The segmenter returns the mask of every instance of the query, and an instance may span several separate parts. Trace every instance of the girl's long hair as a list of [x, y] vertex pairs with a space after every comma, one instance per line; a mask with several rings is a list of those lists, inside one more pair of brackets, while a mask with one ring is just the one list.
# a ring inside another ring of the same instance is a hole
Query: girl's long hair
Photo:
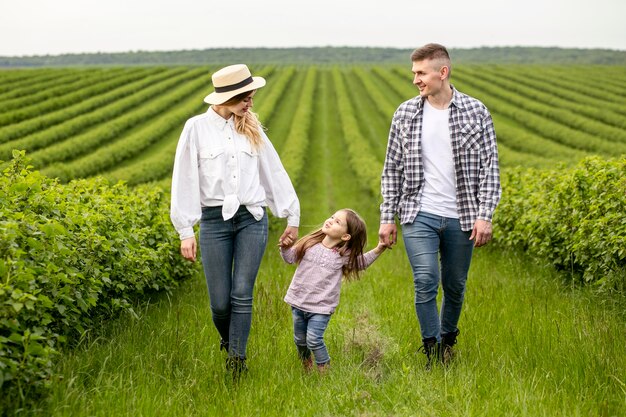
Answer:
[[[234, 118], [235, 130], [248, 138], [253, 148], [258, 150], [258, 149], [263, 143], [261, 131], [264, 128], [258, 118], [257, 114], [249, 110], [242, 116], [244, 117], [234, 114]], [[246, 91], [231, 98], [222, 104], [222, 106], [228, 106], [237, 104], [242, 101], [252, 93], [252, 91]]]
[[[348, 208], [339, 210], [346, 213], [347, 232], [351, 237], [349, 240], [340, 242], [335, 248], [339, 251], [340, 256], [349, 256], [348, 262], [343, 266], [342, 271], [343, 275], [348, 279], [358, 279], [360, 271], [364, 268], [360, 260], [367, 242], [367, 235], [365, 222], [362, 219], [354, 210]], [[296, 258], [296, 262], [300, 262], [304, 256], [305, 252], [311, 247], [322, 242], [325, 236], [321, 228], [320, 228], [304, 236], [295, 243], [294, 247]]]

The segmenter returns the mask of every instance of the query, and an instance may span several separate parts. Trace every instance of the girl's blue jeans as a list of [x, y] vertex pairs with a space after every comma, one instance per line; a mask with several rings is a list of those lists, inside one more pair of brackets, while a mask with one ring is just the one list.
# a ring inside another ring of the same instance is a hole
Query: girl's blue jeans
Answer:
[[222, 207], [203, 207], [200, 225], [199, 238], [203, 267], [209, 294], [213, 322], [223, 340], [229, 343], [229, 356], [245, 358], [247, 343], [251, 325], [252, 313], [253, 291], [256, 278], [267, 243], [268, 233], [268, 221], [266, 213], [259, 222], [249, 213], [245, 206], [241, 206], [233, 218], [224, 221], [222, 215]]
[[[468, 239], [472, 232], [461, 231], [459, 220], [426, 213], [420, 212], [413, 223], [402, 225], [403, 238], [413, 274], [415, 293], [415, 307], [420, 326], [422, 339], [435, 338], [440, 341], [441, 335], [456, 331], [464, 299], [467, 277], [472, 255], [474, 242]], [[440, 315], [438, 312], [436, 299], [441, 281], [443, 296]]]
[[323, 337], [325, 331], [331, 318], [330, 314], [318, 314], [303, 311], [293, 306], [292, 311], [294, 331], [294, 340], [297, 347], [300, 359], [304, 360], [309, 358], [312, 351], [317, 365], [323, 365], [328, 363], [330, 359]]

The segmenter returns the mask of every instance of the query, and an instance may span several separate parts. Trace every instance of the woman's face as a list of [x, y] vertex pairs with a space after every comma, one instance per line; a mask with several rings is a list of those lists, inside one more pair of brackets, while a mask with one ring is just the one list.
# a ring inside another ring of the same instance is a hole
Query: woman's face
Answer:
[[240, 102], [230, 105], [223, 105], [227, 110], [227, 111], [236, 115], [242, 117], [253, 107], [253, 97], [256, 93], [256, 90], [253, 90], [242, 100]]

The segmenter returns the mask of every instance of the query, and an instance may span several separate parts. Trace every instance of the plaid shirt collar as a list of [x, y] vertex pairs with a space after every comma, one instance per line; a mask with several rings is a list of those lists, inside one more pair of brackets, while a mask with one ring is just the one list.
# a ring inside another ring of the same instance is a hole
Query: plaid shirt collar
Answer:
[[[454, 106], [461, 110], [465, 108], [467, 104], [460, 93], [456, 89], [451, 83], [450, 87], [452, 91], [452, 97], [449, 106]], [[421, 96], [415, 97], [416, 112], [412, 115], [411, 119], [415, 118], [418, 114], [422, 112], [426, 98]]]

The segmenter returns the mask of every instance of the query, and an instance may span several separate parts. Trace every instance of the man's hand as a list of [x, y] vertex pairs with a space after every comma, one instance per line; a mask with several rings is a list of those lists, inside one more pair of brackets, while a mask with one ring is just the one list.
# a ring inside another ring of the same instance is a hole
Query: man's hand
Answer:
[[285, 230], [279, 239], [279, 246], [286, 247], [288, 247], [292, 245], [296, 242], [298, 235], [298, 227], [288, 226], [287, 226]]
[[480, 247], [488, 243], [492, 238], [492, 223], [488, 221], [478, 219], [475, 223], [471, 235], [469, 239], [474, 241], [474, 247]]
[[197, 246], [195, 237], [191, 237], [181, 241], [181, 253], [184, 258], [192, 262], [195, 262], [196, 258]]
[[397, 240], [397, 228], [395, 223], [390, 223], [388, 224], [381, 224], [379, 230], [379, 241], [388, 248], [395, 244]]

